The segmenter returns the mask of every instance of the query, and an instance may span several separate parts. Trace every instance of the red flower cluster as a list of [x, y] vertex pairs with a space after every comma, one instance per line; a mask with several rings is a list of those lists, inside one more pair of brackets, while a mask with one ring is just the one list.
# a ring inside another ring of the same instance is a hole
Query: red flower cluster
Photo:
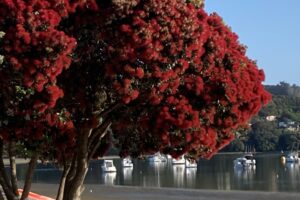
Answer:
[[[8, 65], [17, 73], [22, 74], [21, 79], [23, 80], [21, 84], [28, 88], [33, 88], [37, 93], [44, 93], [44, 96], [49, 94], [47, 98], [43, 97], [43, 99], [49, 99], [46, 101], [37, 98], [36, 101], [42, 101], [46, 107], [53, 108], [58, 98], [63, 96], [61, 95], [53, 95], [49, 93], [48, 89], [45, 92], [45, 88], [56, 88], [56, 77], [61, 73], [63, 69], [67, 69], [70, 65], [71, 61], [70, 55], [75, 47], [76, 43], [75, 39], [68, 36], [62, 31], [57, 30], [57, 27], [63, 17], [62, 13], [66, 13], [69, 8], [63, 6], [65, 4], [59, 4], [55, 1], [19, 1], [15, 2], [2, 0], [4, 1], [0, 1], [1, 8], [0, 21], [0, 29], [5, 30], [6, 34], [4, 40], [5, 40], [3, 48], [5, 56], [8, 61]], [[10, 21], [15, 18], [14, 22]]]
[[4, 111], [9, 110], [13, 112], [8, 116], [6, 116], [8, 123], [0, 129], [1, 136], [6, 139], [19, 139], [26, 138], [26, 141], [30, 141], [41, 140], [55, 130], [60, 130], [60, 135], [75, 128], [65, 121], [63, 126], [58, 124], [63, 122], [57, 118], [56, 123], [45, 122], [45, 118], [49, 115], [57, 116], [50, 110], [55, 107], [57, 100], [63, 96], [63, 91], [56, 85], [57, 77], [71, 65], [71, 55], [76, 45], [76, 40], [58, 29], [57, 27], [63, 18], [68, 16], [68, 13], [75, 12], [76, 7], [81, 7], [86, 4], [81, 1], [65, 1], [45, 0], [35, 1], [37, 0], [23, 1], [0, 0], [0, 30], [5, 32], [1, 54], [5, 56], [6, 61], [0, 71], [0, 76], [4, 78], [0, 80], [1, 84], [6, 85], [5, 92], [6, 97]]
[[[187, 152], [196, 157], [210, 157], [233, 139], [233, 132], [248, 121], [258, 110], [270, 100], [270, 96], [263, 88], [264, 73], [245, 54], [245, 47], [239, 44], [237, 35], [233, 33], [216, 14], [207, 15], [204, 10], [187, 1], [181, 0], [112, 1], [106, 2], [91, 0], [84, 1], [80, 0], [70, 1], [40, 0], [20, 1], [0, 0], [0, 29], [5, 31], [3, 51], [6, 69], [0, 71], [0, 77], [5, 77], [2, 73], [8, 74], [15, 85], [35, 92], [15, 99], [16, 88], [12, 87], [8, 90], [10, 101], [15, 103], [10, 107], [16, 117], [35, 119], [34, 123], [43, 125], [36, 134], [36, 138], [41, 138], [41, 133], [49, 131], [73, 134], [71, 130], [76, 126], [70, 120], [77, 117], [74, 123], [89, 123], [92, 129], [100, 122], [89, 117], [95, 108], [103, 110], [112, 103], [120, 101], [126, 105], [114, 118], [113, 130], [115, 139], [121, 150], [122, 155], [131, 154], [136, 155], [160, 151], [171, 154], [175, 157]], [[63, 97], [73, 103], [67, 108], [73, 115], [64, 120], [56, 114], [57, 100]], [[68, 79], [57, 83], [59, 76], [70, 67]], [[72, 55], [75, 51], [76, 59], [72, 59]], [[78, 89], [74, 84], [78, 84]]]
[[[187, 152], [196, 157], [210, 157], [233, 139], [233, 132], [248, 121], [264, 105], [270, 100], [270, 96], [264, 89], [262, 85], [264, 78], [263, 72], [245, 55], [245, 47], [239, 44], [237, 35], [224, 25], [221, 18], [215, 14], [208, 16], [202, 8], [197, 8], [192, 4], [174, 0], [152, 0], [141, 3], [132, 9], [132, 13], [121, 21], [112, 22], [111, 26], [104, 35], [104, 39], [109, 46], [107, 50], [109, 55], [114, 56], [107, 60], [106, 66], [109, 77], [114, 80], [114, 87], [123, 98], [124, 103], [129, 104], [130, 109], [124, 111], [125, 116], [134, 116], [135, 120], [125, 119], [120, 115], [114, 126], [115, 130], [115, 135], [119, 140], [120, 147], [124, 149], [121, 155], [132, 152], [151, 153], [159, 150], [171, 154], [175, 157]], [[136, 102], [142, 101], [144, 108], [136, 107]], [[137, 77], [137, 69], [143, 71], [143, 76]], [[138, 91], [140, 98], [136, 96], [131, 97], [133, 91]], [[128, 141], [128, 137], [137, 139]], [[119, 39], [114, 41], [110, 36]]]
[[[203, 10], [198, 10], [191, 4], [187, 4], [183, 2], [171, 1], [166, 2], [164, 1], [153, 0], [145, 2], [142, 6], [134, 7], [133, 14], [126, 17], [126, 24], [112, 23], [113, 29], [106, 29], [114, 31], [113, 33], [109, 32], [105, 32], [104, 40], [110, 45], [108, 49], [108, 54], [114, 56], [106, 64], [108, 75], [116, 79], [115, 87], [123, 97], [124, 103], [129, 103], [128, 99], [135, 100], [132, 97], [132, 90], [137, 89], [137, 85], [140, 79], [160, 79], [156, 84], [160, 87], [155, 87], [150, 91], [151, 95], [150, 100], [152, 104], [159, 104], [164, 94], [169, 93], [175, 94], [180, 84], [180, 80], [178, 76], [184, 74], [187, 69], [192, 65], [200, 65], [201, 57], [204, 52], [203, 45], [208, 36], [208, 26], [205, 20], [199, 20], [199, 18], [205, 18], [206, 15]], [[127, 85], [122, 83], [125, 79], [130, 81], [130, 87], [128, 91]], [[112, 44], [114, 40], [111, 36], [119, 38], [119, 40]], [[118, 74], [123, 74], [122, 79], [118, 78]], [[142, 63], [137, 62], [139, 59]]]

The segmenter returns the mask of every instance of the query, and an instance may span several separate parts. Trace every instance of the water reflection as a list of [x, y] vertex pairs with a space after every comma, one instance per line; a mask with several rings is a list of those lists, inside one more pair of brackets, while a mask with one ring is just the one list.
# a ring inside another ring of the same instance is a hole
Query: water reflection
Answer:
[[197, 168], [186, 168], [185, 175], [186, 173], [186, 187], [191, 188], [195, 188], [196, 184], [196, 178], [197, 172]]
[[107, 173], [103, 173], [102, 175], [103, 179], [105, 185], [109, 185], [110, 186], [115, 185], [116, 178], [116, 174], [118, 173], [115, 172], [111, 172]]
[[185, 169], [185, 165], [181, 165], [182, 164], [178, 165], [173, 165], [173, 170], [174, 186], [177, 187], [184, 187], [184, 179]]
[[300, 164], [298, 163], [286, 163], [285, 165], [287, 170], [291, 171], [293, 173], [299, 173], [300, 168]]
[[296, 185], [295, 184], [299, 183], [300, 177], [300, 164], [298, 163], [286, 163], [286, 175], [287, 177], [290, 181], [292, 185]]
[[146, 168], [148, 173], [146, 173], [146, 177], [145, 175], [143, 182], [143, 186], [160, 187], [162, 186], [162, 177], [160, 176], [164, 175], [164, 171], [167, 165], [167, 163], [165, 162], [149, 162], [148, 164], [148, 168]]
[[[294, 163], [287, 163], [283, 166], [280, 162], [280, 158], [279, 154], [256, 154], [257, 163], [255, 168], [234, 168], [233, 160], [240, 155], [230, 154], [214, 156], [211, 160], [200, 160], [197, 168], [188, 168], [183, 165], [174, 165], [170, 162], [152, 163], [142, 160], [134, 160], [134, 168], [123, 168], [120, 158], [113, 160], [117, 170], [117, 173], [104, 173], [101, 169], [102, 160], [95, 161], [91, 162], [90, 168], [87, 174], [85, 184], [124, 185], [133, 186], [156, 187], [196, 188], [203, 189], [238, 190], [251, 190], [274, 191], [291, 191], [296, 192], [300, 191], [300, 164]], [[33, 182], [38, 183], [58, 183], [61, 173], [55, 165], [38, 165], [37, 169], [34, 176]], [[26, 166], [22, 165], [18, 165], [17, 172], [19, 180], [24, 180], [25, 174]]]
[[242, 179], [245, 180], [250, 181], [254, 179], [255, 172], [256, 170], [256, 166], [250, 166], [248, 167], [234, 167], [234, 174], [238, 179]]
[[123, 175], [125, 185], [126, 183], [130, 183], [132, 182], [132, 178], [133, 168], [131, 167], [124, 167], [123, 170]]

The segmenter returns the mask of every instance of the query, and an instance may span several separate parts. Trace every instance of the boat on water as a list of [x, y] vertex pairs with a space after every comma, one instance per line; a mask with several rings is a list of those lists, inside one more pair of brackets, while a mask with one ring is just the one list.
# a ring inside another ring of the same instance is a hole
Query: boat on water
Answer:
[[172, 160], [172, 164], [185, 164], [186, 162], [186, 158], [185, 160], [184, 156], [180, 156], [180, 157], [176, 159], [174, 157]]
[[256, 161], [252, 153], [246, 153], [241, 157], [239, 157], [234, 160], [234, 167], [249, 167], [254, 166], [256, 165]]
[[166, 162], [167, 161], [167, 157], [163, 155], [159, 154], [161, 153], [156, 153], [153, 155], [151, 155], [147, 157], [147, 160], [150, 162]]
[[285, 162], [290, 163], [298, 163], [300, 161], [299, 152], [299, 147], [300, 143], [293, 143], [291, 151], [289, 152], [285, 158]]
[[189, 159], [185, 159], [185, 167], [188, 168], [197, 168], [197, 161], [195, 160]]
[[285, 159], [285, 162], [292, 163], [298, 163], [300, 160], [299, 156], [299, 152], [295, 151], [288, 153]]
[[253, 152], [255, 152], [255, 148], [250, 146], [246, 146], [245, 148], [245, 152], [242, 156], [237, 158], [233, 161], [234, 163], [234, 167], [255, 167], [256, 165], [256, 161], [254, 157]]
[[131, 159], [127, 157], [127, 158], [122, 159], [122, 166], [125, 167], [133, 167], [133, 163]]
[[102, 164], [101, 168], [103, 172], [115, 172], [117, 171], [115, 166], [114, 165], [113, 160], [104, 160], [103, 164]]

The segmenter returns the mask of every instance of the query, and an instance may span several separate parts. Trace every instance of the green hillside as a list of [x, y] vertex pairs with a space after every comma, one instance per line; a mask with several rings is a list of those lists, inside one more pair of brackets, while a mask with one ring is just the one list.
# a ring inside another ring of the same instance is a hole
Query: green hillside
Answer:
[[291, 85], [281, 81], [278, 85], [266, 85], [265, 87], [273, 96], [271, 102], [259, 112], [258, 116], [254, 117], [249, 124], [250, 129], [246, 131], [240, 131], [236, 133], [236, 140], [231, 143], [224, 151], [244, 151], [246, 146], [257, 151], [286, 151], [292, 148], [293, 143], [300, 141], [300, 127], [299, 129], [300, 121], [300, 87], [296, 85]]

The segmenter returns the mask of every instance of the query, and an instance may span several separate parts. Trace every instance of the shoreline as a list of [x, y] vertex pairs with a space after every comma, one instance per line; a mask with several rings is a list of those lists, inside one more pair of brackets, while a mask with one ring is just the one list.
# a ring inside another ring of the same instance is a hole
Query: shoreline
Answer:
[[[239, 199], [248, 200], [278, 200], [299, 199], [300, 195], [300, 192], [296, 191], [292, 192], [285, 191], [281, 192], [270, 191], [238, 190], [225, 190], [203, 189], [175, 188], [158, 188], [154, 187], [132, 186], [125, 186], [111, 185], [113, 186], [94, 184], [85, 184], [85, 189], [82, 196], [82, 200], [152, 200], [220, 200], [241, 200]], [[31, 191], [35, 193], [53, 198], [55, 198], [58, 188], [58, 184], [53, 183], [53, 184], [44, 182], [46, 183], [33, 183]], [[29, 159], [17, 158], [17, 164], [21, 164], [28, 163]], [[104, 157], [100, 159], [118, 159], [119, 157], [116, 156], [112, 157]], [[19, 186], [23, 185], [21, 181]], [[222, 151], [219, 155], [224, 154]], [[226, 151], [225, 154], [228, 154]]]
[[[108, 155], [110, 156], [106, 156], [96, 159], [89, 161], [92, 162], [99, 160], [110, 159], [120, 159], [121, 157], [117, 155]], [[16, 158], [16, 164], [27, 164], [30, 160], [30, 158]], [[246, 153], [244, 152], [218, 152], [218, 153], [214, 155], [222, 155], [241, 154]], [[277, 155], [284, 154], [281, 152], [275, 151], [273, 152], [256, 152], [253, 154], [279, 154]], [[9, 160], [8, 158], [4, 158], [3, 161], [4, 161], [4, 165], [9, 165]], [[42, 163], [39, 159], [38, 162], [38, 163]], [[283, 152], [285, 153], [287, 152]]]
[[[124, 186], [110, 186], [87, 184], [83, 193], [82, 198], [84, 200], [151, 200], [227, 200], [241, 200], [239, 199], [248, 200], [280, 200], [295, 199], [299, 199], [300, 193], [292, 192], [293, 193], [285, 192], [275, 192], [253, 191], [245, 191], [223, 190], [190, 189], [172, 188], [162, 188], [146, 187]], [[50, 197], [55, 198], [55, 196], [58, 185], [56, 184], [32, 183], [32, 192]]]

